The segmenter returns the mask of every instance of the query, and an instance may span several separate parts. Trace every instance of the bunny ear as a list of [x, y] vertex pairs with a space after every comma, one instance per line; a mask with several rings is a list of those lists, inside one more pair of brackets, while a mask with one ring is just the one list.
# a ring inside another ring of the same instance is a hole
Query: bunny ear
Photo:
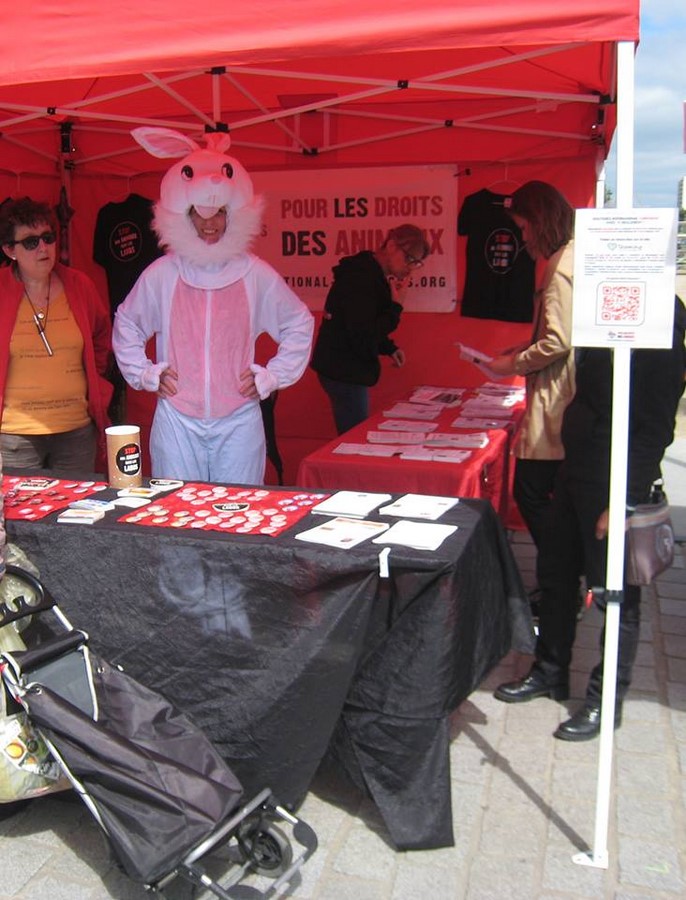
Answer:
[[147, 152], [156, 157], [163, 158], [183, 157], [198, 149], [199, 145], [191, 138], [179, 132], [167, 128], [143, 126], [132, 130], [131, 133], [134, 138]]
[[205, 135], [205, 142], [208, 149], [218, 153], [223, 154], [228, 150], [231, 144], [231, 137], [229, 133], [225, 132], [210, 132]]

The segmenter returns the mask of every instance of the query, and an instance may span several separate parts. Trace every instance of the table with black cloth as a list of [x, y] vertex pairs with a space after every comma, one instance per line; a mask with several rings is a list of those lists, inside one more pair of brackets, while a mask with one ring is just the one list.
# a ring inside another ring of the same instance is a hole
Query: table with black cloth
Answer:
[[448, 716], [512, 647], [530, 653], [533, 640], [528, 603], [503, 529], [489, 502], [462, 500], [440, 520], [459, 527], [435, 552], [394, 546], [390, 549], [388, 578], [380, 576], [380, 546], [368, 541], [344, 551], [295, 539], [295, 534], [323, 521], [311, 513], [277, 537], [143, 526], [120, 523], [121, 509], [92, 525], [57, 524], [55, 513], [38, 521], [7, 520], [8, 537], [38, 566], [42, 579], [76, 627], [84, 628], [97, 652], [176, 704], [202, 727], [250, 793], [269, 785], [282, 802], [298, 805], [327, 751], [373, 798], [398, 849], [417, 849], [452, 845]]

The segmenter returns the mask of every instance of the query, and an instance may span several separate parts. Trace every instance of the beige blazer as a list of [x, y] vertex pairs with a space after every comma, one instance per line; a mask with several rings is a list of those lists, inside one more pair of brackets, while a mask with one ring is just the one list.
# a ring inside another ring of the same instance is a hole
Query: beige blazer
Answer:
[[564, 455], [560, 434], [563, 412], [575, 393], [574, 355], [571, 345], [573, 263], [573, 242], [569, 242], [551, 261], [544, 276], [544, 282], [535, 299], [532, 343], [516, 355], [515, 364], [517, 373], [526, 376], [526, 409], [514, 446], [514, 455], [519, 458], [547, 460], [562, 459]]

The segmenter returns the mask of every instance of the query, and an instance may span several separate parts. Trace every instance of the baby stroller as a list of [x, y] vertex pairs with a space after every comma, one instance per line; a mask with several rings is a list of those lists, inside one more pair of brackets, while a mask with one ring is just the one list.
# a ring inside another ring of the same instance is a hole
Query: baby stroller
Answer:
[[[8, 739], [6, 729], [0, 742], [0, 765], [7, 765], [7, 758], [24, 777], [17, 781], [19, 795], [0, 800], [18, 800], [73, 786], [104, 832], [118, 863], [128, 876], [149, 890], [162, 894], [179, 877], [223, 900], [247, 900], [286, 894], [300, 883], [300, 868], [317, 848], [316, 834], [306, 823], [278, 804], [268, 788], [243, 804], [241, 785], [204, 734], [169, 702], [97, 656], [88, 646], [88, 634], [73, 627], [36, 575], [10, 565], [6, 570], [22, 587], [11, 600], [0, 600], [0, 631], [32, 616], [32, 648], [0, 651], [0, 690], [5, 692], [5, 720], [11, 717], [16, 726]], [[230, 864], [220, 881], [209, 876], [206, 863], [220, 851]], [[263, 887], [244, 883], [251, 873], [268, 878], [252, 879]], [[50, 611], [52, 628], [46, 629], [44, 613]], [[299, 846], [296, 858], [292, 841]]]

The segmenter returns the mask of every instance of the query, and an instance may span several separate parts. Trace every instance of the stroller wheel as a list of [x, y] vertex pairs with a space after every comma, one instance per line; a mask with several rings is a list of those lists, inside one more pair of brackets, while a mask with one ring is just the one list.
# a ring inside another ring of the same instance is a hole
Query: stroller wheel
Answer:
[[246, 860], [255, 873], [272, 878], [277, 878], [285, 872], [291, 864], [293, 853], [290, 842], [284, 833], [273, 824], [263, 824], [259, 819], [255, 820], [248, 819], [239, 826], [237, 837], [238, 844]]

